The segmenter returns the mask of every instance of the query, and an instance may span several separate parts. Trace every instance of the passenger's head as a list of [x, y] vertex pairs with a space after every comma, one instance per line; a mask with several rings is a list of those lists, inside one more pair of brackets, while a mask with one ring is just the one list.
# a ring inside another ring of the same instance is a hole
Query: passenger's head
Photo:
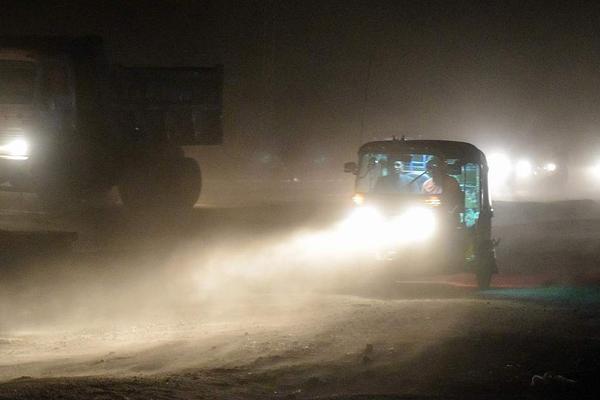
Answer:
[[392, 163], [392, 171], [396, 174], [401, 174], [404, 169], [404, 162], [401, 160], [394, 160]]
[[394, 173], [399, 174], [403, 172], [405, 164], [409, 163], [410, 161], [410, 157], [408, 156], [399, 156], [392, 159], [391, 160], [391, 169]]
[[433, 157], [426, 163], [426, 168], [428, 173], [434, 180], [442, 178], [446, 173], [446, 166], [445, 162], [437, 157]]

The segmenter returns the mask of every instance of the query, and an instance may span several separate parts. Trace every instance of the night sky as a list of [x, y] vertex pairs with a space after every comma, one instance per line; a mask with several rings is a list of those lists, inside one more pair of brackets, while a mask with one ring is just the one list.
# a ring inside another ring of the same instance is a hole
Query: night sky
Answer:
[[593, 143], [600, 129], [600, 13], [598, 7], [570, 2], [547, 2], [301, 1], [122, 1], [77, 1], [1, 1], [0, 26], [1, 34], [99, 34], [105, 38], [111, 61], [128, 65], [207, 65], [222, 63], [225, 67], [225, 146], [219, 150], [229, 165], [260, 163], [308, 171], [326, 169], [338, 174], [340, 162], [352, 157], [359, 143], [375, 138], [398, 136], [471, 140], [482, 147], [541, 144], [552, 147]]

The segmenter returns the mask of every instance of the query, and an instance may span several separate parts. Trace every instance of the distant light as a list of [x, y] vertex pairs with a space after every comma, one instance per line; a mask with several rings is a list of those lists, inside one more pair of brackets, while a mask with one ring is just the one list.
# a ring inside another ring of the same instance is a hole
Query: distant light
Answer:
[[509, 158], [506, 154], [500, 153], [493, 153], [488, 156], [488, 163], [490, 171], [496, 174], [502, 174], [510, 172], [511, 168], [511, 163]]
[[557, 165], [555, 163], [551, 162], [547, 163], [546, 163], [543, 168], [545, 168], [543, 169], [549, 172], [553, 172], [556, 171], [557, 167]]
[[600, 179], [600, 162], [597, 163], [597, 164], [591, 167], [591, 172], [593, 176], [597, 179]]
[[320, 156], [314, 159], [314, 163], [320, 165], [325, 164], [326, 160], [327, 162], [327, 157], [325, 156]]
[[506, 154], [502, 153], [492, 153], [487, 157], [489, 169], [489, 176], [490, 188], [493, 193], [499, 192], [506, 184], [511, 173], [512, 168], [511, 163], [509, 158]]
[[516, 163], [515, 169], [516, 175], [519, 178], [527, 178], [531, 176], [533, 172], [532, 164], [529, 161], [525, 160], [521, 160]]
[[273, 158], [271, 154], [265, 152], [265, 153], [260, 154], [259, 157], [258, 156], [260, 162], [264, 164], [267, 164], [272, 162]]

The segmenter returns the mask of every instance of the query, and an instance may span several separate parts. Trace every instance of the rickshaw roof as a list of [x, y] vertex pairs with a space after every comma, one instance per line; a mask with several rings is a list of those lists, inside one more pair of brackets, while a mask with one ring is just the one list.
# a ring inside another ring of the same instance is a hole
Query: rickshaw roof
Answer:
[[366, 143], [361, 146], [359, 150], [360, 154], [371, 152], [375, 153], [379, 152], [384, 153], [427, 153], [440, 154], [449, 159], [460, 159], [487, 165], [484, 153], [472, 144], [466, 142], [443, 140], [403, 140], [394, 139], [390, 140], [376, 141]]

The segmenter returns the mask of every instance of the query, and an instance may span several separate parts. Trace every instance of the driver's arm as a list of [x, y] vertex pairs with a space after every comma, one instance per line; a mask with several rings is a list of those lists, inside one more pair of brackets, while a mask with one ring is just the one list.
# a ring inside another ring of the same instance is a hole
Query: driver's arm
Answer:
[[450, 201], [451, 209], [456, 212], [463, 212], [464, 208], [465, 198], [465, 194], [460, 188], [460, 186], [458, 182], [455, 178], [451, 176], [447, 176], [446, 184]]

